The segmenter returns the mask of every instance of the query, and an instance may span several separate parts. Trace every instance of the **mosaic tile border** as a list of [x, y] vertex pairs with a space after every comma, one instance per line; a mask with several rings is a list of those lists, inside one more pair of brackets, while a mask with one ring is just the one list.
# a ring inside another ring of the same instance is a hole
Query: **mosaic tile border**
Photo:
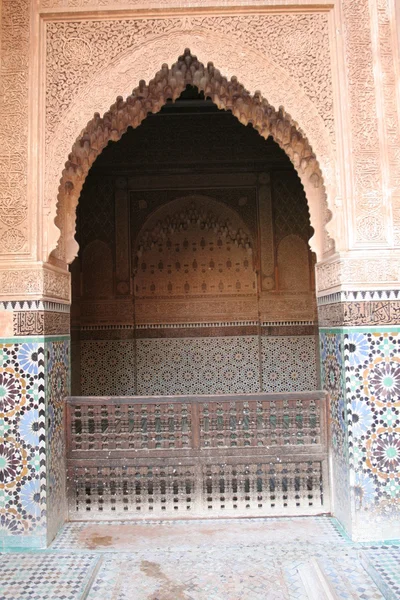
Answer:
[[342, 302], [351, 302], [370, 301], [377, 300], [375, 301], [392, 300], [400, 300], [400, 290], [365, 290], [351, 291], [342, 291], [331, 294], [323, 294], [317, 297], [317, 305], [326, 304], [332, 304]]
[[[61, 524], [60, 518], [57, 527], [52, 526], [54, 512], [61, 514], [62, 498], [55, 498], [53, 492], [55, 473], [59, 473], [58, 478], [65, 478], [65, 453], [63, 449], [65, 428], [64, 417], [64, 398], [69, 394], [69, 355], [64, 352], [62, 366], [54, 359], [56, 353], [50, 351], [54, 362], [49, 364], [49, 349], [55, 345], [69, 345], [69, 336], [54, 337], [28, 337], [24, 339], [0, 339], [0, 386], [2, 390], [0, 397], [0, 540], [2, 549], [37, 548], [46, 547], [46, 538], [50, 531], [54, 534]], [[53, 418], [57, 413], [52, 406], [54, 399], [59, 410], [58, 421], [58, 436], [60, 444], [56, 448]], [[55, 469], [53, 457], [64, 456], [64, 463]], [[64, 487], [61, 496], [66, 496]]]
[[0, 310], [13, 311], [38, 311], [61, 312], [70, 313], [70, 309], [71, 307], [70, 303], [53, 302], [49, 301], [39, 300], [23, 300], [19, 301], [17, 300], [15, 301], [0, 301]]

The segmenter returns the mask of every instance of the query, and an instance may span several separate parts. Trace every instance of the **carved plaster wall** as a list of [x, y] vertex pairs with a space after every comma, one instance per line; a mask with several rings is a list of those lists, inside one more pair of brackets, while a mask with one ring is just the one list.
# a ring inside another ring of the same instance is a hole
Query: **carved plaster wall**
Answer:
[[2, 3], [1, 20], [0, 111], [0, 255], [4, 259], [14, 255], [27, 255], [31, 249], [31, 238], [28, 225], [28, 212], [33, 210], [34, 206], [28, 206], [27, 183], [28, 159], [28, 85], [29, 63], [29, 0], [22, 0], [16, 3], [7, 0]]
[[[166, 47], [170, 57], [173, 49], [180, 53], [184, 40], [208, 58], [220, 55], [218, 66], [230, 65], [226, 72], [237, 74], [246, 73], [242, 82], [250, 89], [267, 89], [268, 98], [276, 98], [275, 106], [283, 105], [282, 91], [285, 86], [287, 92], [286, 109], [294, 109], [296, 123], [285, 113], [278, 113], [273, 117], [274, 111], [261, 95], [251, 96], [234, 80], [228, 83], [215, 68], [203, 66], [187, 56], [175, 65], [170, 71], [165, 67], [150, 85], [138, 88], [126, 103], [119, 100], [104, 121], [98, 118], [90, 122], [83, 137], [75, 146], [64, 174], [60, 191], [58, 224], [63, 227], [62, 206], [69, 205], [68, 214], [73, 213], [85, 174], [99, 152], [110, 139], [118, 139], [129, 124], [135, 126], [141, 122], [147, 112], [159, 110], [168, 97], [177, 97], [186, 83], [195, 82], [198, 87], [207, 91], [221, 108], [231, 108], [242, 123], [252, 122], [263, 136], [272, 135], [289, 155], [297, 167], [306, 187], [317, 237], [322, 236], [323, 222], [331, 216], [326, 212], [321, 174], [313, 151], [301, 130], [309, 130], [316, 146], [314, 151], [324, 158], [321, 164], [325, 183], [329, 187], [334, 185], [334, 162], [332, 131], [331, 93], [328, 74], [320, 63], [320, 49], [315, 55], [312, 79], [316, 72], [322, 74], [317, 78], [326, 89], [314, 90], [313, 94], [325, 99], [331, 110], [325, 112], [326, 124], [305, 91], [283, 68], [260, 56], [260, 49], [251, 49], [251, 44], [245, 45], [245, 36], [252, 40], [255, 21], [243, 22], [243, 51], [238, 57], [237, 42], [228, 37], [223, 20], [190, 21], [186, 19], [179, 23], [172, 22], [150, 24], [153, 29], [164, 28], [163, 39], [150, 41], [151, 35], [140, 30], [138, 34], [150, 36], [145, 50], [141, 47], [140, 56], [131, 50], [115, 64], [103, 68], [100, 81], [98, 76], [82, 89], [82, 98], [69, 100], [69, 90], [65, 102], [69, 106], [66, 117], [59, 123], [53, 123], [53, 116], [45, 127], [52, 133], [48, 146], [48, 163], [46, 169], [49, 176], [46, 194], [49, 207], [53, 203], [52, 215], [54, 216], [54, 200], [60, 172], [71, 147], [67, 148], [65, 144], [79, 133], [83, 114], [89, 119], [95, 110], [108, 109], [117, 94], [127, 92], [135, 79], [131, 64], [143, 65], [141, 76], [151, 73], [149, 68], [160, 55], [160, 63], [166, 60]], [[326, 17], [319, 15], [315, 24], [308, 15], [298, 22], [293, 14], [286, 24], [288, 31], [293, 27], [300, 37], [308, 32], [311, 40], [313, 29], [327, 32]], [[95, 28], [100, 39], [115, 40], [110, 33], [115, 30], [116, 39], [125, 31], [128, 23], [103, 22]], [[63, 63], [55, 65], [52, 51], [48, 71], [52, 68], [56, 82], [72, 77], [79, 87], [80, 76], [74, 71], [65, 76]], [[58, 48], [66, 42], [65, 35], [58, 24], [49, 28], [49, 37]], [[276, 19], [258, 24], [265, 29], [265, 38], [276, 39]], [[329, 242], [315, 239], [315, 245], [321, 253], [329, 248]], [[189, 24], [194, 28], [186, 34], [178, 34], [174, 28], [185, 29]], [[89, 51], [86, 70], [94, 61], [94, 49]], [[61, 241], [57, 255], [62, 258], [66, 252]], [[284, 52], [279, 45], [267, 55]], [[69, 261], [76, 251], [70, 241]], [[216, 26], [218, 35], [214, 32], [207, 33], [207, 27]], [[241, 30], [241, 21], [237, 20], [236, 29]], [[185, 65], [189, 60], [192, 66], [189, 70]], [[110, 90], [111, 81], [117, 92]], [[294, 52], [292, 60], [298, 61]], [[292, 47], [289, 43], [285, 53]], [[55, 89], [51, 94], [51, 99], [56, 93]], [[71, 238], [72, 230], [66, 237]], [[74, 53], [80, 55], [77, 48]]]
[[[339, 249], [346, 248], [346, 230], [340, 213], [348, 209], [351, 221], [347, 228], [350, 245], [385, 247], [398, 242], [399, 148], [398, 101], [396, 107], [396, 57], [394, 3], [364, 0], [335, 2], [335, 9], [320, 6], [318, 11], [294, 12], [289, 7], [299, 2], [287, 2], [288, 13], [268, 12], [265, 6], [261, 13], [224, 15], [196, 14], [180, 3], [183, 16], [114, 19], [92, 18], [74, 21], [74, 11], [83, 7], [112, 7], [106, 0], [57, 1], [47, 0], [40, 5], [43, 33], [47, 38], [46, 106], [39, 104], [45, 127], [49, 162], [42, 163], [39, 181], [28, 181], [28, 110], [28, 47], [28, 9], [25, 3], [3, 3], [2, 17], [3, 47], [1, 101], [8, 117], [1, 120], [2, 149], [11, 148], [3, 153], [2, 190], [2, 256], [35, 256], [46, 258], [58, 234], [52, 225], [58, 183], [64, 162], [82, 127], [96, 111], [105, 112], [119, 94], [127, 95], [140, 78], [150, 79], [164, 61], [171, 64], [187, 45], [204, 60], [213, 60], [226, 75], [236, 74], [251, 92], [258, 89], [276, 109], [281, 104], [305, 133], [321, 166], [330, 207], [335, 215], [329, 226]], [[36, 202], [36, 190], [43, 190], [45, 225], [42, 240], [32, 219], [26, 226], [28, 207], [27, 185], [31, 186], [30, 202]], [[132, 8], [173, 7], [175, 2], [143, 3], [132, 0], [129, 4]], [[334, 150], [344, 144], [349, 160], [341, 164]], [[61, 8], [71, 14], [54, 20], [51, 10]], [[340, 170], [346, 162], [348, 166], [346, 191]], [[351, 106], [351, 116], [340, 115], [340, 106]], [[339, 76], [334, 66], [343, 64], [346, 70]], [[40, 180], [45, 172], [48, 179], [44, 189]], [[33, 151], [29, 168], [35, 171]], [[342, 57], [340, 39], [343, 34], [344, 45]], [[211, 1], [202, 6], [219, 5]], [[37, 62], [46, 61], [44, 53]], [[338, 9], [343, 6], [343, 20]], [[32, 120], [31, 136], [35, 133]]]

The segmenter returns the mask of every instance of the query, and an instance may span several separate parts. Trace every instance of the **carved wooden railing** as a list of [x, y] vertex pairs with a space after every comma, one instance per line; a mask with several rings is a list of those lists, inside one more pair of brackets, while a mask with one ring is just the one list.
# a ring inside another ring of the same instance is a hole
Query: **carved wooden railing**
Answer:
[[254, 516], [316, 514], [330, 512], [328, 476], [326, 406], [328, 397], [322, 391], [284, 394], [262, 394], [220, 396], [156, 397], [73, 397], [67, 399], [68, 498], [70, 519], [110, 519], [155, 517]]

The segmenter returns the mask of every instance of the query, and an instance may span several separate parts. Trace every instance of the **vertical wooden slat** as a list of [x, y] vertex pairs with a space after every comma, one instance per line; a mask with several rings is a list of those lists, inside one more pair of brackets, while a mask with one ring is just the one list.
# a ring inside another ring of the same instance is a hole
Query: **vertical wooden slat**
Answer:
[[191, 407], [191, 434], [192, 449], [196, 450], [200, 448], [200, 427], [199, 408], [199, 404], [196, 402], [192, 402]]

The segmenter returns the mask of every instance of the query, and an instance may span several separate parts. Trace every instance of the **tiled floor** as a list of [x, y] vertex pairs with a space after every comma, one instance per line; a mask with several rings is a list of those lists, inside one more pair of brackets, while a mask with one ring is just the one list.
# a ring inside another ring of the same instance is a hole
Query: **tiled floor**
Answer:
[[[123, 523], [68, 523], [48, 551], [2, 555], [0, 559], [0, 600], [279, 600], [310, 600], [310, 572], [313, 587], [312, 573], [321, 572], [326, 584], [337, 599], [381, 600], [386, 597], [399, 599], [400, 595], [387, 596], [387, 589], [398, 594], [399, 564], [400, 547], [359, 547], [343, 537], [332, 520], [326, 517], [288, 519], [264, 519]], [[381, 591], [381, 579], [386, 585], [385, 597]], [[374, 580], [369, 576], [371, 564]], [[379, 582], [375, 573], [381, 573]]]
[[393, 545], [391, 546], [374, 546], [367, 548], [363, 548], [359, 553], [362, 564], [382, 591], [387, 600], [400, 600], [400, 545]]

